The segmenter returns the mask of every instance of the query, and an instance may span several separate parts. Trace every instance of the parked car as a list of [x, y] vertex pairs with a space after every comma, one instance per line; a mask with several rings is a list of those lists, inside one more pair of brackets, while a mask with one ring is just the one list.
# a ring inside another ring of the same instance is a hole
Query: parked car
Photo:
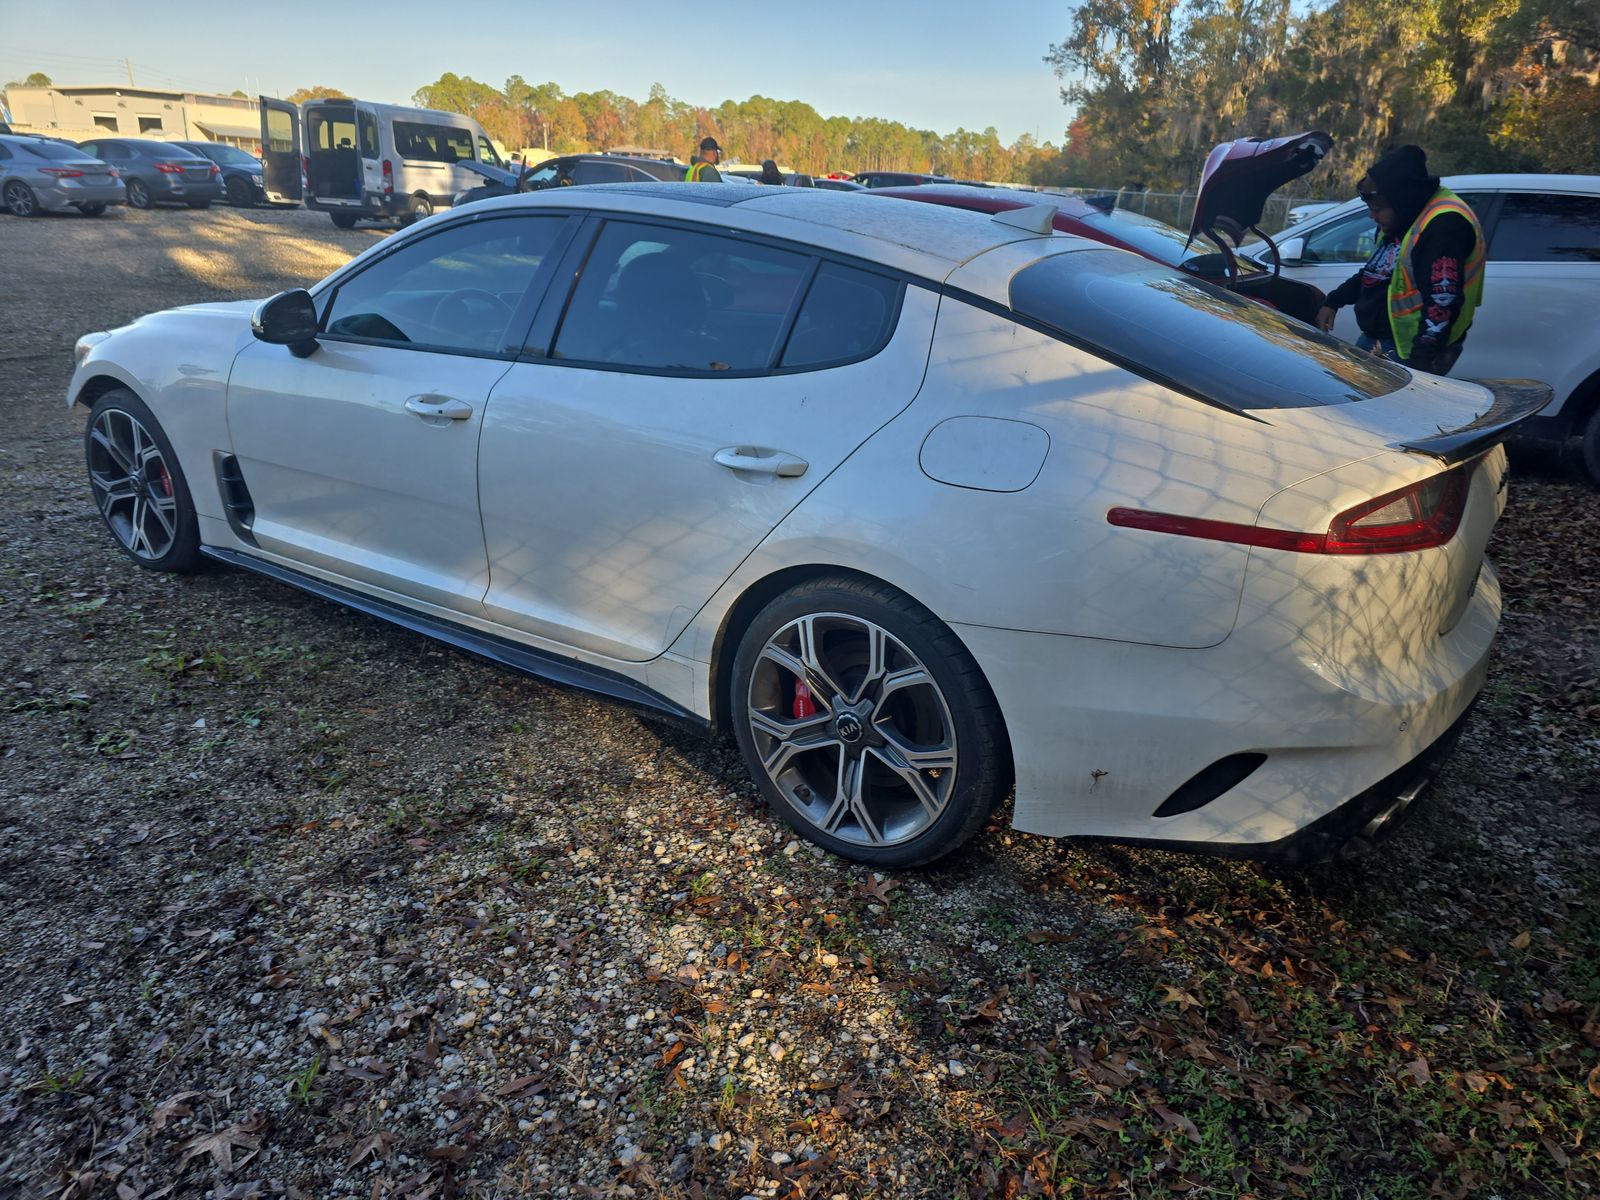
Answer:
[[814, 177], [814, 186], [821, 189], [833, 191], [846, 191], [857, 192], [867, 190], [865, 185], [849, 180], [837, 179], [829, 177]]
[[131, 208], [145, 210], [159, 203], [180, 203], [196, 209], [204, 209], [223, 196], [220, 168], [213, 162], [174, 143], [138, 138], [121, 137], [89, 140], [79, 144], [79, 149], [118, 171], [126, 190], [126, 203]]
[[853, 178], [855, 182], [869, 189], [889, 187], [907, 187], [938, 183], [950, 184], [956, 181], [947, 176], [925, 173], [882, 171], [875, 170], [856, 173]]
[[1484, 549], [1506, 498], [1502, 438], [1549, 394], [1414, 375], [1177, 270], [1088, 240], [1040, 233], [1027, 219], [906, 203], [893, 219], [875, 197], [653, 183], [564, 189], [485, 200], [379, 243], [317, 284], [263, 301], [188, 306], [79, 339], [68, 402], [85, 406], [89, 487], [115, 543], [141, 567], [186, 571], [209, 559], [252, 570], [523, 670], [730, 731], [768, 802], [803, 835], [838, 853], [889, 869], [930, 861], [973, 836], [1014, 783], [1017, 828], [1291, 858], [1319, 857], [1388, 828], [1431, 776], [1483, 682], [1501, 601]]
[[481, 176], [468, 168], [477, 163], [505, 169], [505, 165], [485, 131], [473, 118], [462, 114], [341, 98], [316, 100], [300, 105], [264, 96], [260, 97], [264, 192], [274, 202], [304, 201], [307, 208], [328, 212], [335, 226], [348, 229], [363, 219], [396, 219], [407, 225], [453, 203], [455, 196], [480, 184]]
[[1001, 188], [974, 189], [963, 185], [923, 185], [918, 187], [874, 189], [872, 195], [996, 214], [1050, 204], [1056, 209], [1052, 227], [1058, 232], [1085, 237], [1138, 254], [1262, 301], [1303, 321], [1312, 321], [1325, 296], [1319, 289], [1278, 277], [1249, 259], [1239, 259], [1231, 277], [1227, 259], [1215, 249], [1158, 220], [1114, 207], [1114, 195], [1098, 200]]
[[[1452, 175], [1442, 181], [1474, 208], [1488, 242], [1483, 298], [1452, 374], [1458, 377], [1532, 378], [1551, 384], [1554, 399], [1544, 414], [1522, 427], [1524, 436], [1565, 445], [1570, 438], [1581, 438], [1581, 459], [1590, 477], [1600, 485], [1600, 308], [1595, 302], [1600, 295], [1600, 175], [1505, 174]], [[1376, 227], [1363, 203], [1354, 199], [1296, 227], [1279, 242], [1283, 275], [1330, 291], [1361, 267], [1376, 246]], [[1352, 307], [1340, 309], [1334, 333], [1352, 342], [1358, 334]], [[1252, 252], [1266, 261], [1266, 246]]]
[[233, 207], [251, 207], [266, 202], [262, 161], [240, 148], [221, 143], [205, 141], [180, 141], [174, 143], [208, 159], [219, 167], [226, 200]]
[[1336, 201], [1318, 201], [1304, 203], [1289, 207], [1286, 214], [1285, 228], [1296, 225], [1302, 222], [1339, 206], [1340, 202]]
[[478, 178], [478, 183], [454, 197], [454, 207], [498, 196], [570, 186], [604, 183], [682, 181], [687, 167], [675, 162], [596, 154], [562, 156], [534, 166], [528, 163], [520, 172], [481, 164], [461, 164]]
[[51, 139], [19, 135], [0, 135], [0, 203], [15, 216], [32, 216], [73, 207], [87, 216], [100, 216], [109, 205], [126, 203], [125, 188], [115, 169], [73, 146]]

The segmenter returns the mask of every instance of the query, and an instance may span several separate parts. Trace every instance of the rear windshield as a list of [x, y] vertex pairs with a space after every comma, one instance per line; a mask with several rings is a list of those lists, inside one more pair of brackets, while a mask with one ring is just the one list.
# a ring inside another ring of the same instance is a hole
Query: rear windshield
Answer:
[[221, 164], [260, 168], [260, 161], [241, 149], [230, 146], [220, 144], [206, 147], [202, 152], [208, 157]]
[[12, 142], [11, 145], [39, 158], [57, 161], [82, 161], [86, 156], [86, 152], [78, 147], [50, 141], [40, 141], [36, 142]]
[[1013, 310], [1141, 374], [1228, 409], [1243, 410], [1322, 406], [1377, 398], [1407, 385], [1410, 374], [1399, 365], [1375, 358], [1260, 303], [1122, 251], [1094, 250], [1059, 254], [1032, 264], [1014, 276], [1009, 291]]
[[[1093, 213], [1078, 217], [1086, 226], [1103, 228], [1107, 235], [1159, 261], [1211, 278], [1226, 277], [1226, 262], [1209, 241], [1199, 238], [1190, 240], [1186, 233], [1159, 220], [1137, 213], [1115, 209], [1108, 213]], [[1260, 273], [1261, 268], [1250, 260], [1239, 258], [1236, 263], [1241, 274]]]

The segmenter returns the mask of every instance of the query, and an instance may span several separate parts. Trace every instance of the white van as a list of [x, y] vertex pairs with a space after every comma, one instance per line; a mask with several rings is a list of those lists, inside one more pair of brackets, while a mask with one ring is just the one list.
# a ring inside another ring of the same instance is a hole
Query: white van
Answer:
[[474, 161], [504, 168], [504, 164], [480, 124], [462, 114], [346, 99], [320, 99], [298, 105], [265, 96], [260, 99], [265, 192], [269, 201], [304, 201], [307, 207], [328, 212], [338, 227], [352, 228], [359, 219], [397, 218], [407, 223], [449, 206], [454, 195], [481, 182], [481, 177], [458, 164]]

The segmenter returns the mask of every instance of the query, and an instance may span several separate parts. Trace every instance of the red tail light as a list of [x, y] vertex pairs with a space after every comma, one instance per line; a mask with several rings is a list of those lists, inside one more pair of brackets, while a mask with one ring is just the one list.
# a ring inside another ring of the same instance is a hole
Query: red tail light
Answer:
[[392, 195], [394, 190], [393, 179], [393, 169], [391, 160], [382, 160], [382, 186], [384, 194], [388, 195]]
[[1453, 538], [1463, 516], [1472, 470], [1465, 465], [1369, 500], [1336, 515], [1326, 533], [1295, 532], [1130, 508], [1112, 508], [1107, 514], [1108, 523], [1115, 526], [1294, 552], [1326, 554], [1376, 554], [1421, 550], [1444, 545]]
[[163, 162], [155, 164], [157, 171], [164, 174], [181, 174], [184, 169], [183, 164], [175, 162]]
[[210, 174], [213, 176], [218, 176], [221, 174], [220, 167], [214, 163], [210, 169]]
[[41, 174], [59, 178], [80, 178], [84, 176], [84, 171], [73, 169], [49, 167], [37, 168]]

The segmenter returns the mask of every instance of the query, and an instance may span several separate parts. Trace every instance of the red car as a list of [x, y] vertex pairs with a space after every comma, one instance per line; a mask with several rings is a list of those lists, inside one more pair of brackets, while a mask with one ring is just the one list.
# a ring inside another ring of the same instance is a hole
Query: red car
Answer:
[[1332, 145], [1326, 134], [1313, 133], [1273, 140], [1243, 139], [1218, 146], [1207, 160], [1193, 226], [1189, 234], [1155, 219], [1115, 208], [1115, 195], [1087, 198], [999, 188], [979, 188], [948, 184], [877, 188], [870, 194], [994, 213], [1046, 204], [1056, 206], [1053, 229], [1127, 250], [1209, 280], [1267, 304], [1301, 320], [1312, 322], [1325, 294], [1313, 285], [1280, 277], [1275, 264], [1270, 270], [1234, 253], [1246, 230], [1273, 244], [1257, 227], [1265, 200], [1277, 187], [1310, 171]]

